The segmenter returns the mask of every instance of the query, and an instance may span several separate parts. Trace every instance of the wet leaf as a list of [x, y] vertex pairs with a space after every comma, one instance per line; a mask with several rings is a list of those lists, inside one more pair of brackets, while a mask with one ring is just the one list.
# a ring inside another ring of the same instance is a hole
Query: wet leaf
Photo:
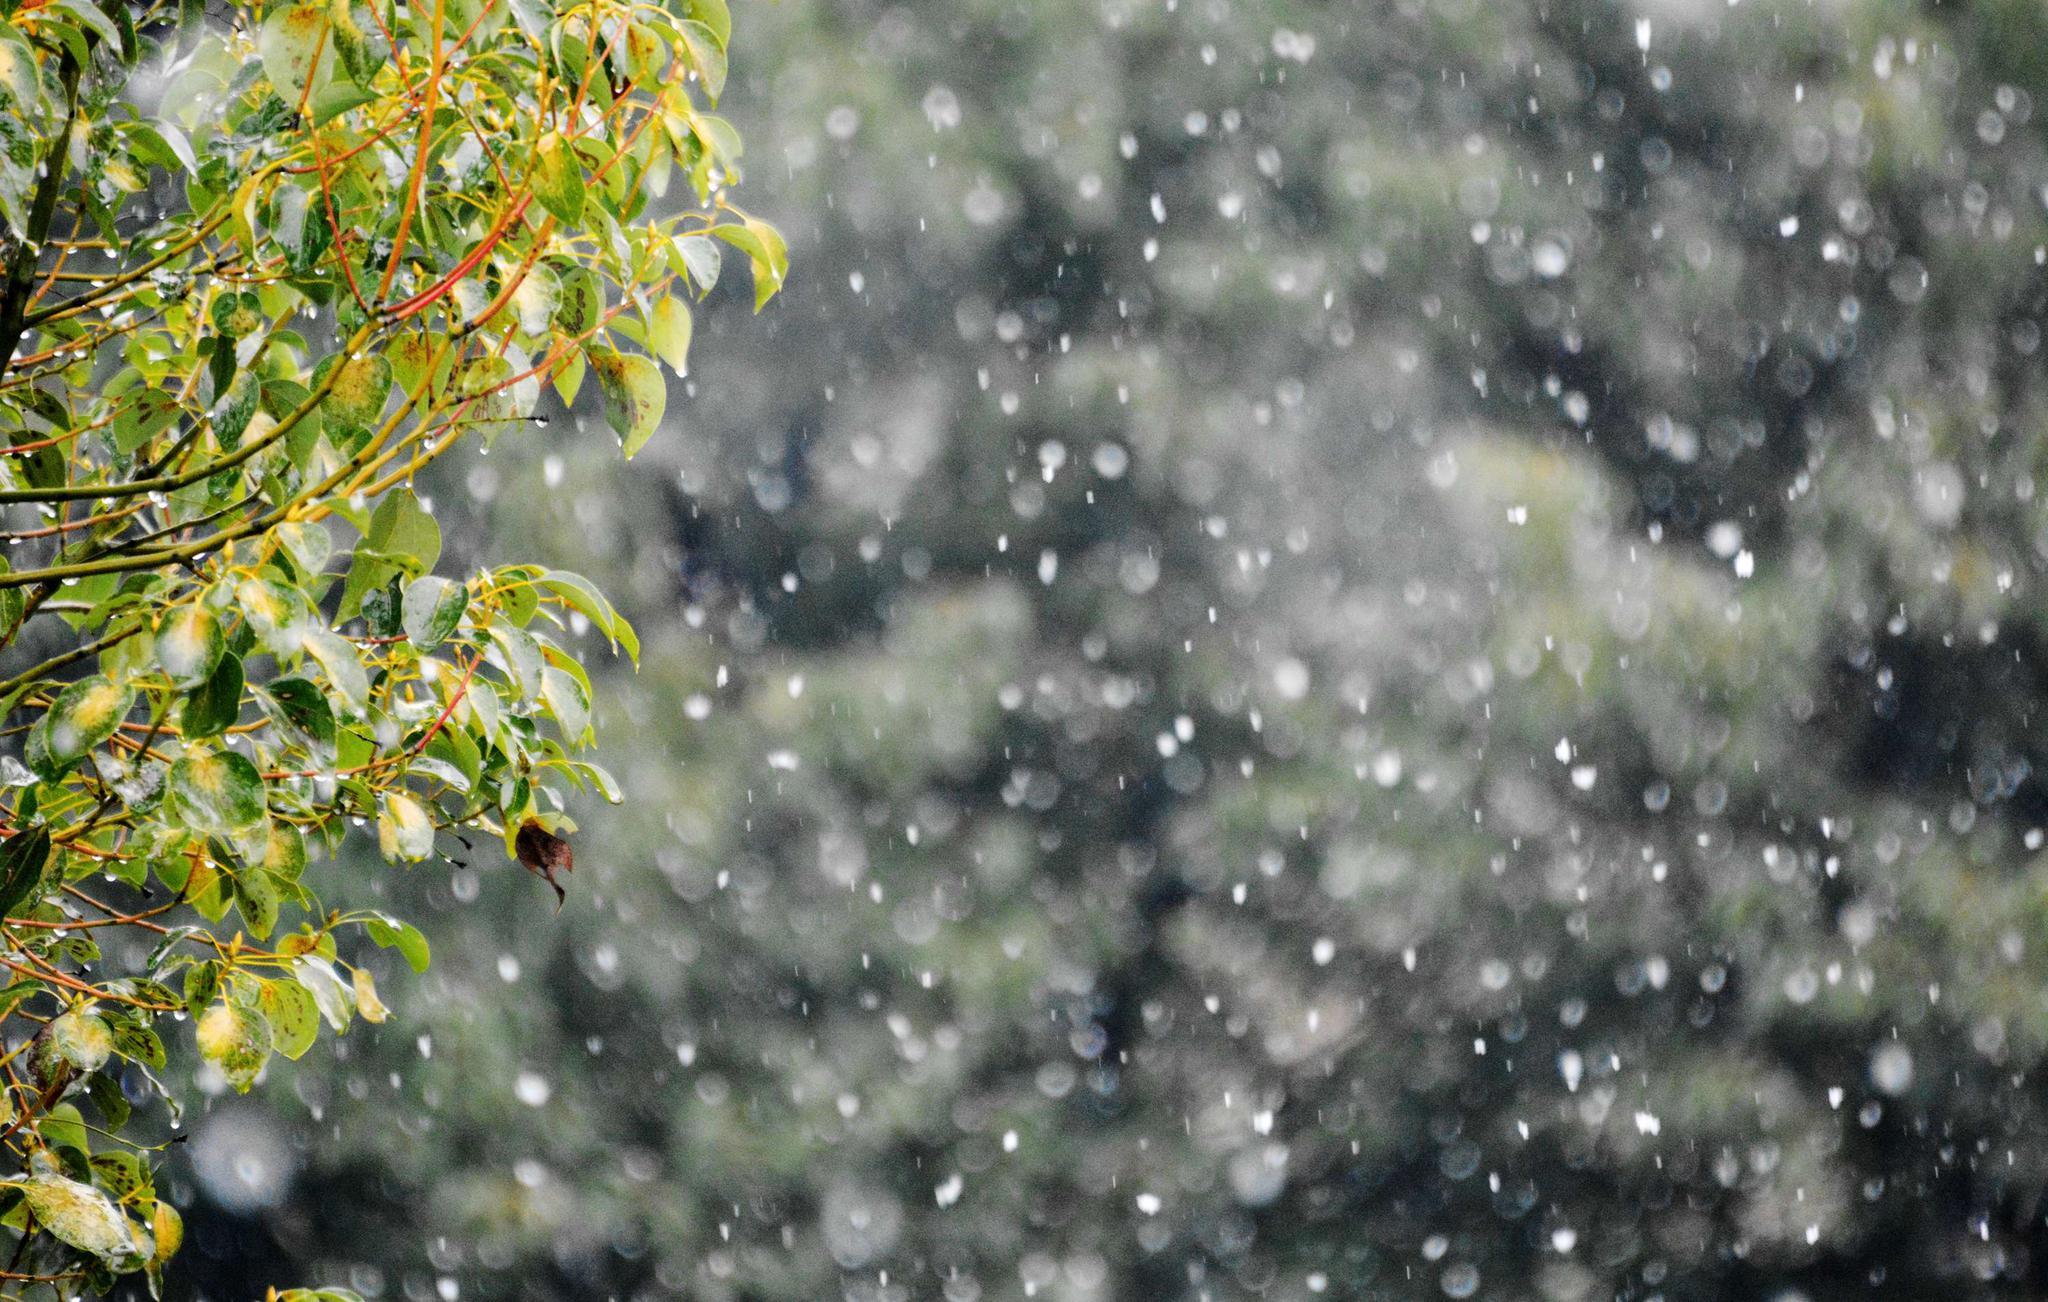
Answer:
[[536, 149], [533, 178], [534, 195], [546, 209], [561, 222], [572, 227], [580, 224], [585, 203], [585, 184], [582, 165], [567, 142], [558, 133], [550, 133], [542, 137]]
[[111, 737], [135, 701], [133, 689], [94, 675], [71, 684], [60, 692], [49, 710], [31, 734], [26, 753], [30, 768], [47, 781], [54, 781], [96, 747]]
[[74, 1008], [53, 1020], [46, 1029], [51, 1052], [83, 1075], [96, 1071], [108, 1061], [115, 1049], [114, 1037], [106, 1021], [91, 1011]]
[[28, 1206], [42, 1228], [65, 1244], [103, 1259], [118, 1260], [133, 1255], [137, 1247], [128, 1222], [112, 1201], [94, 1187], [51, 1172], [18, 1182]]
[[267, 818], [264, 786], [260, 773], [247, 758], [231, 750], [187, 755], [172, 764], [167, 786], [168, 797], [191, 828], [207, 835], [231, 836], [263, 825]]
[[565, 899], [565, 890], [556, 876], [573, 871], [574, 857], [569, 842], [546, 829], [537, 820], [527, 820], [521, 825], [515, 839], [515, 855], [528, 870], [546, 881], [556, 894], [559, 902]]
[[203, 604], [195, 601], [176, 607], [165, 615], [156, 627], [155, 642], [158, 663], [176, 686], [191, 689], [206, 681], [224, 653], [226, 642], [217, 617]]
[[650, 311], [647, 322], [648, 347], [680, 377], [688, 375], [688, 359], [693, 330], [690, 310], [680, 296], [663, 296], [657, 300]]
[[594, 348], [587, 351], [590, 367], [599, 384], [607, 422], [620, 437], [628, 459], [638, 453], [657, 431], [665, 411], [667, 388], [656, 364], [647, 357]]
[[48, 829], [42, 825], [23, 833], [18, 833], [0, 846], [0, 916], [11, 916], [20, 905], [32, 895], [41, 880], [50, 856], [51, 840]]
[[203, 1058], [217, 1067], [237, 1093], [247, 1093], [261, 1073], [272, 1051], [272, 1034], [266, 1019], [260, 1012], [225, 1001], [211, 1005], [195, 1025], [196, 1044]]
[[295, 979], [265, 981], [258, 992], [259, 1004], [270, 1027], [274, 1050], [293, 1060], [300, 1059], [316, 1040], [321, 1017], [312, 993]]
[[416, 800], [402, 793], [392, 792], [385, 795], [378, 821], [379, 848], [387, 859], [418, 861], [427, 858], [433, 851], [434, 828], [426, 811]]
[[286, 4], [272, 10], [260, 29], [257, 45], [264, 71], [282, 98], [295, 107], [330, 79], [334, 47], [329, 35], [328, 6], [319, 3]]
[[429, 575], [416, 580], [406, 588], [402, 606], [402, 619], [407, 638], [417, 650], [426, 651], [438, 646], [454, 633], [467, 609], [468, 593], [465, 585], [437, 576]]

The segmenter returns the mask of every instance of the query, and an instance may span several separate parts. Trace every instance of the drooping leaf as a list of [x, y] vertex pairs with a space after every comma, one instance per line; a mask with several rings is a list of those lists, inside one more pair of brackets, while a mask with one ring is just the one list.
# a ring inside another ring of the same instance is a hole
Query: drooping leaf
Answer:
[[397, 948], [415, 972], [425, 972], [430, 964], [431, 956], [429, 944], [425, 936], [413, 925], [385, 915], [370, 917], [364, 924], [366, 933], [381, 948]]
[[591, 370], [600, 385], [607, 422], [620, 437], [626, 456], [630, 459], [649, 441], [659, 426], [665, 410], [667, 389], [656, 364], [648, 357], [592, 347], [588, 352]]
[[375, 1024], [383, 1023], [388, 1017], [388, 1010], [378, 995], [373, 977], [367, 969], [358, 967], [351, 973], [354, 998], [358, 1013], [368, 1022]]
[[350, 710], [359, 714], [367, 702], [369, 687], [368, 678], [355, 647], [346, 640], [326, 629], [314, 628], [306, 633], [303, 645], [307, 654], [320, 665], [337, 694]]
[[693, 331], [690, 309], [680, 296], [662, 296], [656, 300], [647, 317], [647, 345], [680, 377], [688, 375], [688, 358]]
[[292, 969], [300, 983], [310, 992], [322, 1017], [337, 1032], [346, 1030], [354, 1012], [352, 987], [343, 981], [326, 959], [312, 955], [304, 955], [293, 961]]
[[39, 825], [16, 835], [0, 845], [0, 916], [10, 916], [34, 891], [41, 881], [50, 856], [51, 840], [48, 827]]
[[384, 796], [377, 826], [380, 850], [387, 859], [417, 861], [427, 858], [433, 851], [434, 827], [425, 809], [410, 796], [392, 791]]
[[250, 935], [259, 940], [267, 939], [276, 926], [282, 903], [282, 896], [276, 879], [259, 868], [249, 868], [234, 873], [231, 879], [232, 891], [236, 907]]
[[562, 284], [554, 270], [544, 263], [537, 263], [526, 270], [513, 292], [511, 303], [518, 316], [521, 330], [528, 334], [537, 335], [545, 333], [560, 309], [562, 298]]
[[535, 196], [547, 211], [564, 224], [573, 227], [581, 223], [586, 194], [583, 166], [570, 145], [557, 133], [551, 132], [541, 138], [535, 153], [532, 184]]
[[571, 872], [574, 866], [573, 852], [568, 842], [545, 828], [538, 821], [529, 819], [521, 825], [515, 839], [516, 858], [531, 872], [544, 879], [557, 895], [559, 904], [565, 897], [565, 889], [558, 880], [557, 874]]
[[723, 40], [705, 23], [687, 20], [677, 25], [691, 63], [708, 99], [715, 104], [722, 93], [727, 75], [727, 59]]

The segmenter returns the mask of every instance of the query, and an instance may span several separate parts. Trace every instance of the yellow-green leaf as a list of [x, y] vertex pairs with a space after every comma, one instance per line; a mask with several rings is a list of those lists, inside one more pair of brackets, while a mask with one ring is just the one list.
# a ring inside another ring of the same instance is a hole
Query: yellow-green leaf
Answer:
[[195, 1038], [202, 1057], [219, 1068], [236, 1092], [246, 1093], [261, 1073], [272, 1051], [272, 1034], [266, 1019], [260, 1012], [222, 1001], [211, 1006], [195, 1025]]
[[333, 53], [327, 5], [303, 3], [279, 7], [265, 20], [258, 37], [258, 52], [264, 71], [279, 95], [294, 107], [331, 78]]
[[688, 356], [693, 334], [692, 314], [681, 296], [663, 296], [654, 303], [647, 316], [647, 345], [680, 377], [688, 374]]
[[658, 428], [666, 407], [666, 385], [655, 363], [648, 357], [595, 348], [588, 350], [589, 366], [599, 383], [607, 421], [621, 439], [627, 458], [631, 458], [646, 444]]
[[378, 821], [379, 849], [387, 859], [416, 861], [426, 859], [433, 851], [434, 828], [426, 811], [417, 801], [402, 793], [394, 792], [385, 795]]
[[26, 1202], [41, 1228], [71, 1247], [105, 1259], [121, 1259], [135, 1254], [136, 1243], [128, 1221], [108, 1197], [92, 1186], [51, 1172], [19, 1182]]
[[290, 1059], [297, 1060], [311, 1047], [317, 1037], [320, 1015], [312, 993], [294, 979], [264, 981], [257, 1000], [269, 1025], [275, 1050]]
[[225, 648], [225, 639], [218, 620], [211, 610], [196, 601], [177, 607], [168, 612], [156, 627], [155, 640], [158, 662], [175, 685], [181, 688], [194, 688], [207, 680], [220, 660]]
[[188, 754], [172, 764], [166, 791], [191, 829], [210, 835], [230, 836], [263, 826], [267, 818], [264, 787], [261, 775], [249, 759], [232, 751]]
[[105, 1064], [114, 1052], [113, 1034], [104, 1019], [86, 1009], [72, 1009], [54, 1019], [48, 1027], [49, 1044], [55, 1055], [80, 1072], [89, 1074]]
[[567, 142], [557, 133], [551, 132], [541, 138], [537, 148], [532, 183], [535, 196], [546, 209], [565, 225], [574, 226], [580, 223], [585, 200], [585, 186], [582, 165]]

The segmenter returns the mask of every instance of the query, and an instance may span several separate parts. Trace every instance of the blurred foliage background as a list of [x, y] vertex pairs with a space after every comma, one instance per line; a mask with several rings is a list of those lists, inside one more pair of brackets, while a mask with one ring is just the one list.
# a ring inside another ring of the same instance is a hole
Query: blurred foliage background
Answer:
[[790, 288], [757, 318], [738, 276], [700, 316], [694, 379], [672, 392], [668, 429], [628, 468], [592, 410], [440, 466], [433, 507], [470, 561], [528, 556], [597, 577], [642, 630], [645, 665], [607, 671], [599, 731], [628, 803], [584, 808], [568, 907], [489, 847], [398, 873], [361, 854], [314, 871], [372, 880], [434, 936], [430, 974], [379, 973], [394, 1014], [190, 1118], [175, 1188], [189, 1204], [183, 1296], [250, 1297], [268, 1283], [323, 1279], [387, 1299], [1072, 1299], [2025, 1297], [2048, 1287], [2048, 894], [2036, 760], [2048, 662], [2041, 315], [2048, 303], [2045, 11], [2009, 0], [1522, 0], [783, 0], [737, 7], [739, 62], [723, 108], [747, 133], [749, 200], [791, 237]]

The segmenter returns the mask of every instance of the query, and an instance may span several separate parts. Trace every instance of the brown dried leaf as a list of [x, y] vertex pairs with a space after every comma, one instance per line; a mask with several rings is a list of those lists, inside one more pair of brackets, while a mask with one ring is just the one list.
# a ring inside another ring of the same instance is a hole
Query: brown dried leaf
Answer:
[[538, 821], [530, 819], [522, 824], [515, 838], [515, 849], [518, 859], [531, 872], [544, 879], [554, 890], [558, 898], [558, 908], [565, 897], [565, 890], [557, 879], [557, 873], [573, 872], [574, 859], [571, 847], [567, 841], [544, 828]]

